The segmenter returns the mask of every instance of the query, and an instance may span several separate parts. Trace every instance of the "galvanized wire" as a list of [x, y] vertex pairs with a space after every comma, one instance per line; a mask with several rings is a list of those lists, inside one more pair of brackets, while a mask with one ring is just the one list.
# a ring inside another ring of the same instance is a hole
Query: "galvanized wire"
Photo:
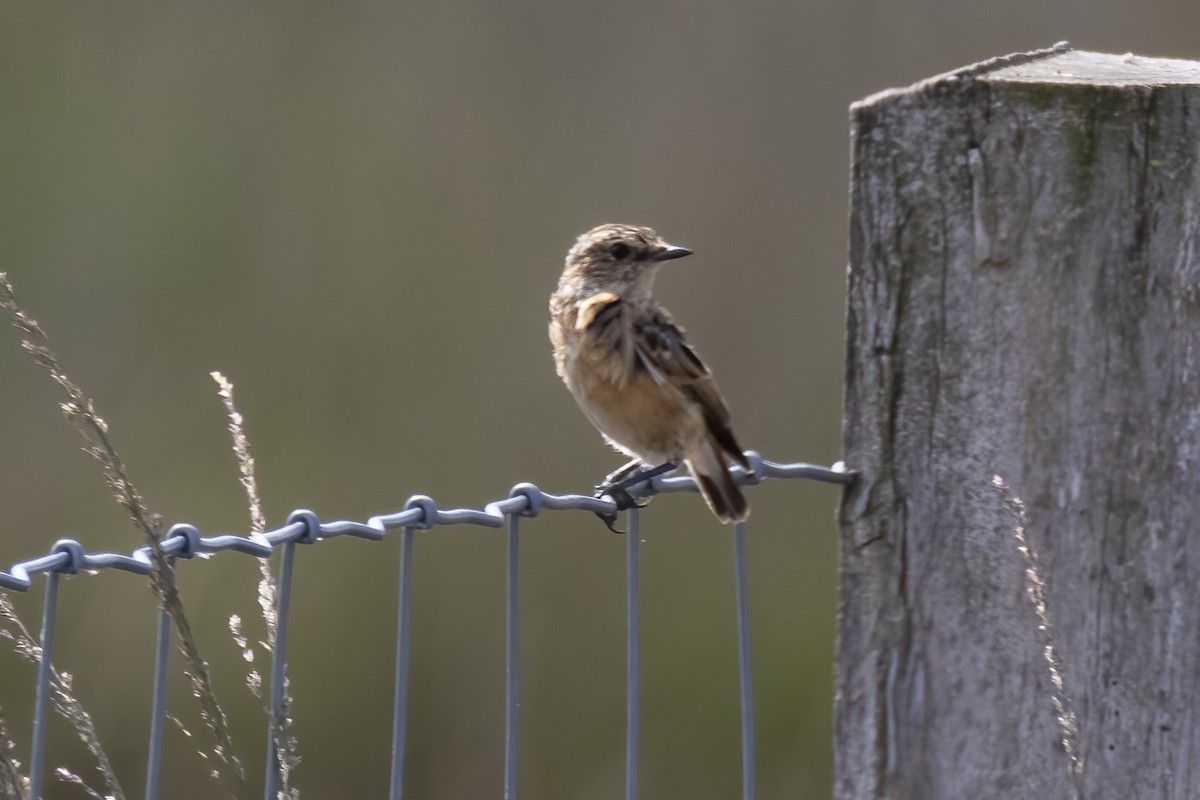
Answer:
[[[311, 511], [295, 510], [281, 528], [259, 534], [202, 536], [196, 527], [185, 522], [172, 525], [160, 544], [165, 555], [185, 558], [233, 550], [266, 559], [276, 546], [300, 540], [315, 522], [317, 529], [305, 543], [347, 535], [372, 540], [382, 539], [387, 531], [409, 525], [422, 529], [458, 524], [471, 524], [496, 528], [503, 526], [506, 514], [516, 513], [534, 517], [542, 510], [578, 510], [613, 513], [615, 502], [584, 495], [552, 495], [527, 482], [515, 485], [507, 497], [488, 503], [481, 509], [439, 509], [433, 499], [423, 495], [412, 496], [399, 512], [370, 517], [366, 522], [346, 520], [319, 522]], [[61, 538], [48, 553], [17, 562], [6, 571], [0, 569], [0, 588], [23, 592], [31, 587], [31, 576], [44, 573], [71, 573], [115, 569], [148, 576], [151, 571], [150, 548], [143, 546], [127, 555], [109, 551], [85, 552], [79, 541]], [[806, 479], [835, 484], [848, 484], [854, 475], [837, 465], [832, 468], [803, 463], [781, 464], [766, 460], [750, 450], [750, 472], [734, 467], [735, 477], [742, 483], [753, 485], [767, 478]], [[689, 476], [655, 478], [647, 485], [630, 491], [638, 496], [696, 490], [695, 481]]]
[[739, 665], [739, 682], [740, 694], [743, 789], [742, 794], [743, 800], [755, 800], [755, 760], [754, 709], [751, 651], [749, 621], [749, 585], [746, 550], [746, 526], [744, 522], [734, 525], [733, 536]]
[[401, 530], [401, 538], [398, 623], [395, 673], [392, 752], [392, 764], [389, 795], [389, 800], [401, 800], [403, 793], [403, 770], [406, 746], [408, 691], [408, 674], [410, 661], [411, 591], [413, 528], [405, 526]]
[[51, 688], [52, 656], [51, 648], [56, 620], [59, 573], [53, 571], [47, 575], [43, 605], [43, 612], [40, 633], [40, 658], [38, 667], [29, 774], [30, 784], [29, 797], [40, 800], [45, 773], [45, 755], [46, 727]]
[[504, 800], [516, 800], [517, 788], [519, 697], [519, 620], [518, 616], [519, 584], [519, 515], [509, 513], [506, 548], [506, 585], [505, 720], [505, 749]]
[[281, 740], [286, 726], [283, 718], [285, 714], [284, 703], [286, 683], [286, 655], [290, 602], [296, 542], [288, 542], [283, 548], [280, 564], [280, 572], [276, 589], [275, 629], [272, 656], [267, 749], [264, 800], [277, 800], [280, 780], [280, 753], [284, 746]]
[[[380, 541], [389, 530], [401, 530], [401, 542], [390, 799], [402, 798], [410, 652], [412, 555], [414, 531], [462, 523], [493, 528], [507, 526], [505, 757], [504, 799], [516, 800], [519, 671], [518, 611], [519, 517], [536, 517], [542, 510], [578, 510], [612, 514], [618, 509], [610, 496], [552, 495], [529, 483], [519, 483], [504, 497], [479, 508], [440, 509], [431, 497], [413, 495], [398, 512], [374, 516], [363, 522], [350, 520], [320, 521], [316, 514], [302, 508], [291, 513], [282, 527], [260, 534], [203, 536], [193, 524], [173, 524], [159, 544], [166, 557], [177, 559], [229, 550], [267, 559], [278, 546], [284, 552], [276, 601], [276, 642], [272, 665], [265, 796], [271, 799], [278, 783], [277, 749], [286, 671], [286, 641], [295, 546], [346, 535]], [[54, 628], [59, 575], [114, 569], [147, 576], [152, 570], [150, 547], [140, 547], [128, 554], [107, 551], [89, 552], [75, 539], [59, 539], [48, 553], [20, 561], [0, 573], [0, 589], [28, 591], [36, 574], [47, 575], [44, 599], [30, 769], [30, 799], [39, 800], [45, 772], [45, 726], [50, 690], [50, 652]], [[626, 545], [627, 625], [626, 799], [637, 798], [640, 693], [638, 638], [638, 571], [639, 514], [635, 508], [628, 512]], [[734, 526], [735, 567], [742, 713], [743, 799], [754, 800], [753, 692], [750, 673], [749, 624], [744, 525]], [[155, 647], [155, 675], [145, 797], [157, 799], [162, 755], [162, 723], [165, 718], [167, 656], [170, 632], [166, 616], [160, 612]], [[735, 481], [752, 485], [768, 478], [803, 479], [846, 485], [855, 477], [839, 463], [830, 468], [804, 463], [776, 464], [749, 450], [749, 471], [734, 467]], [[691, 476], [658, 477], [630, 491], [635, 496], [698, 490]]]
[[640, 513], [636, 507], [627, 511], [626, 572], [626, 617], [627, 639], [626, 714], [626, 775], [625, 800], [637, 800], [638, 793], [640, 726]]
[[165, 611], [159, 610], [156, 634], [155, 664], [150, 731], [150, 739], [148, 747], [147, 772], [145, 795], [146, 800], [158, 800], [158, 796], [161, 774], [163, 732], [166, 720], [167, 674], [171, 628], [170, 618]]

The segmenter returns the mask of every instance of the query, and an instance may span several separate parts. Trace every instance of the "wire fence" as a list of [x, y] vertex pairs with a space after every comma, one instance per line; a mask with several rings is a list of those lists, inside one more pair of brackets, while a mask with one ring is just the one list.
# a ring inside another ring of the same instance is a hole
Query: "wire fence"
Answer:
[[[311, 510], [293, 510], [282, 527], [261, 534], [204, 536], [190, 523], [175, 523], [161, 541], [161, 550], [174, 560], [230, 550], [266, 559], [281, 548], [275, 608], [277, 627], [270, 674], [267, 760], [264, 776], [266, 800], [275, 800], [279, 787], [276, 740], [283, 713], [290, 598], [296, 547], [346, 535], [378, 541], [390, 531], [400, 531], [399, 591], [389, 800], [403, 798], [410, 653], [411, 580], [414, 533], [443, 526], [463, 524], [506, 529], [505, 760], [503, 798], [517, 800], [519, 681], [518, 617], [520, 520], [548, 511], [570, 510], [613, 513], [616, 505], [609, 497], [549, 494], [529, 482], [515, 485], [507, 496], [477, 508], [440, 509], [431, 497], [413, 495], [398, 512], [370, 517], [364, 522], [346, 520], [322, 521]], [[0, 587], [21, 592], [31, 589], [35, 575], [45, 575], [29, 775], [29, 798], [41, 800], [46, 770], [46, 721], [50, 702], [52, 653], [60, 575], [114, 569], [148, 576], [152, 570], [150, 547], [140, 547], [128, 555], [115, 552], [87, 552], [80, 542], [66, 537], [57, 541], [48, 553], [21, 561], [0, 572]], [[626, 637], [627, 655], [625, 799], [638, 797], [640, 705], [639, 602], [639, 511], [631, 508], [627, 513], [626, 556]], [[752, 666], [750, 656], [749, 599], [744, 525], [734, 525], [733, 534], [741, 709], [742, 800], [755, 798], [755, 756]], [[155, 665], [146, 774], [145, 800], [159, 798], [166, 704], [167, 673], [171, 628], [167, 615], [160, 612], [155, 643]], [[846, 485], [854, 478], [840, 463], [828, 468], [804, 463], [774, 463], [749, 450], [750, 471], [734, 468], [735, 480], [749, 486], [767, 479], [803, 479]], [[659, 477], [631, 492], [636, 496], [698, 490], [691, 476]]]

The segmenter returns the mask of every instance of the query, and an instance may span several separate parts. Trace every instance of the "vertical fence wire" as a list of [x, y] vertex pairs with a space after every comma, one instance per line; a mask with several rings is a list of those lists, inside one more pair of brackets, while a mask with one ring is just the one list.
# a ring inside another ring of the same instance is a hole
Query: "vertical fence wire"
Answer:
[[275, 800], [279, 789], [280, 777], [279, 753], [281, 748], [280, 733], [283, 723], [287, 657], [286, 653], [291, 590], [296, 542], [292, 541], [283, 546], [276, 589], [275, 623], [276, 627], [271, 669], [271, 686], [264, 796], [265, 800]]
[[638, 508], [632, 508], [627, 511], [626, 562], [627, 689], [626, 696], [626, 769], [625, 800], [636, 800], [638, 793], [640, 721], [640, 602], [639, 583], [640, 579], [639, 548], [640, 527]]
[[519, 618], [518, 614], [519, 542], [519, 515], [515, 513], [507, 515], [506, 619], [505, 688], [505, 749], [504, 800], [516, 800], [517, 792], [519, 694]]
[[155, 650], [155, 661], [150, 729], [146, 775], [145, 800], [157, 800], [159, 792], [164, 727], [166, 716], [167, 676], [171, 627], [169, 615], [160, 608], [158, 615]]
[[40, 658], [38, 666], [29, 775], [29, 797], [33, 800], [40, 800], [44, 781], [46, 727], [52, 668], [52, 642], [56, 618], [59, 572], [47, 572], [40, 635]]
[[742, 792], [743, 800], [755, 800], [755, 762], [754, 707], [751, 653], [745, 522], [734, 525], [733, 535], [739, 664], [742, 748], [742, 767], [743, 771]]
[[403, 792], [403, 781], [408, 693], [412, 556], [412, 548], [414, 528], [404, 526], [401, 530], [398, 627], [395, 671], [391, 774], [389, 800], [401, 800]]

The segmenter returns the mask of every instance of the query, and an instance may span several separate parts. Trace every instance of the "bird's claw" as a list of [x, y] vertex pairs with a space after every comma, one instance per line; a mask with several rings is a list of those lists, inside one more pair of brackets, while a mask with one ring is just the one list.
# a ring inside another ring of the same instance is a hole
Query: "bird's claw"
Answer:
[[613, 512], [603, 511], [593, 512], [612, 532], [624, 535], [625, 531], [617, 528], [616, 523], [620, 512], [633, 508], [643, 508], [649, 503], [651, 498], [635, 498], [621, 483], [613, 484], [606, 481], [596, 485], [593, 497], [600, 499], [606, 496], [612, 500], [616, 507]]
[[611, 532], [622, 535], [626, 532], [616, 527], [616, 522], [619, 515], [615, 512], [604, 512], [596, 511], [595, 514], [608, 528]]

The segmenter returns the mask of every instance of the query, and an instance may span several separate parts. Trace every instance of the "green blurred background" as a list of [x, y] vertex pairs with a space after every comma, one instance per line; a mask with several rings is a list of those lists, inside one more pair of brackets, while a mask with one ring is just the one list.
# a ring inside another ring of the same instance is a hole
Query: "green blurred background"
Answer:
[[[658, 290], [717, 373], [744, 444], [780, 461], [838, 459], [849, 102], [979, 59], [1068, 39], [1085, 48], [1195, 58], [1198, 6], [1179, 0], [1079, 2], [683, 2], [593, 4], [441, 0], [409, 3], [7, 4], [0, 11], [0, 258], [27, 309], [46, 326], [70, 374], [94, 396], [137, 485], [157, 512], [213, 532], [246, 530], [247, 514], [210, 369], [232, 378], [253, 446], [270, 523], [305, 505], [327, 519], [389, 512], [419, 491], [447, 506], [482, 504], [524, 479], [556, 492], [583, 490], [618, 464], [556, 380], [546, 339], [546, 300], [574, 236], [605, 220], [647, 224], [698, 253], [663, 273]], [[608, 799], [621, 793], [623, 763], [623, 542], [584, 514], [547, 514], [523, 527], [521, 797]], [[729, 537], [694, 495], [668, 495], [643, 516], [643, 796], [729, 799], [739, 792], [737, 677]], [[835, 489], [778, 481], [753, 489], [750, 545], [761, 798], [829, 796], [831, 669], [836, 599]], [[334, 540], [298, 554], [291, 665], [305, 798], [380, 798], [387, 784], [397, 541]], [[499, 797], [503, 751], [503, 539], [492, 530], [446, 528], [417, 539], [408, 792], [428, 799]], [[77, 536], [91, 549], [129, 549], [140, 543], [57, 410], [58, 395], [7, 333], [0, 334], [0, 564], [43, 551], [59, 535]], [[55, 662], [72, 673], [131, 796], [141, 792], [155, 612], [144, 580], [110, 573], [67, 581]], [[224, 555], [179, 567], [180, 582], [242, 756], [259, 782], [265, 722], [225, 623], [237, 611], [260, 637], [252, 559]], [[27, 754], [33, 668], [0, 651], [0, 700], [21, 756]], [[190, 743], [169, 731], [165, 798], [221, 797]], [[55, 717], [52, 762], [92, 776], [89, 758]], [[199, 735], [202, 729], [176, 659], [171, 710]], [[29, 625], [39, 617], [34, 594], [15, 598]], [[49, 797], [80, 797], [78, 790], [53, 784]]]

